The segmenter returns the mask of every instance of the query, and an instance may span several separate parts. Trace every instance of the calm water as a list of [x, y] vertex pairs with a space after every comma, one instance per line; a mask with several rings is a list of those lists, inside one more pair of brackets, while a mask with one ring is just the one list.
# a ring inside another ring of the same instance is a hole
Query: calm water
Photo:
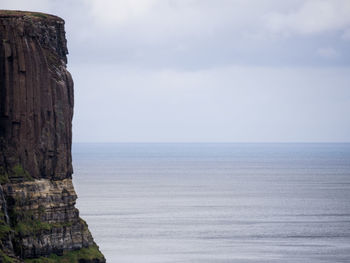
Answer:
[[77, 205], [109, 263], [186, 262], [216, 263], [241, 262], [350, 262], [350, 144], [75, 144], [73, 148], [74, 182], [79, 198]]

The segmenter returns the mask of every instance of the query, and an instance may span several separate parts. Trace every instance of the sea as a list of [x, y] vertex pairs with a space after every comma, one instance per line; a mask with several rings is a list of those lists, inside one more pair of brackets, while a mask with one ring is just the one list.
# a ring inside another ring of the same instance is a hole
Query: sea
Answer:
[[303, 262], [307, 263], [322, 262], [350, 262], [350, 143], [344, 143], [203, 143], [74, 143], [73, 148], [74, 184], [78, 195], [77, 206], [83, 219], [87, 222], [96, 242], [109, 263], [246, 263]]

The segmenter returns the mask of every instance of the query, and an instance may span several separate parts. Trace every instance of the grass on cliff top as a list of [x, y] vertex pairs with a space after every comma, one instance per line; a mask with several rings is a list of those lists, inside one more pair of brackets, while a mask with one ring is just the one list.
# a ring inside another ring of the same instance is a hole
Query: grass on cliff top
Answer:
[[52, 254], [48, 257], [42, 257], [35, 259], [27, 259], [26, 258], [25, 263], [76, 263], [80, 261], [81, 260], [88, 260], [93, 261], [91, 260], [97, 259], [102, 261], [104, 258], [102, 254], [96, 245], [89, 247], [78, 250], [66, 252], [61, 256], [55, 255], [57, 254]]
[[16, 16], [20, 17], [25, 16], [36, 18], [47, 19], [53, 18], [54, 19], [61, 19], [56, 16], [49, 14], [38, 12], [23, 11], [15, 10], [0, 10], [0, 16]]

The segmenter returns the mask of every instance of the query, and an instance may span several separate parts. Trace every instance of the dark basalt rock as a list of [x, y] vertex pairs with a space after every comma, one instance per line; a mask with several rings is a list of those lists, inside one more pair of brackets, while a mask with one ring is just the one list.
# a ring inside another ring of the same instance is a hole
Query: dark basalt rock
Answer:
[[[52, 254], [63, 255], [74, 251], [78, 262], [106, 262], [96, 246], [85, 222], [79, 218], [79, 212], [75, 207], [76, 196], [71, 179], [73, 170], [71, 152], [73, 104], [73, 83], [72, 78], [66, 67], [68, 53], [65, 39], [64, 22], [60, 17], [39, 13], [1, 10], [0, 15], [0, 179], [0, 262], [8, 260], [19, 262], [29, 258], [36, 258]], [[76, 252], [84, 248], [85, 253], [90, 247], [97, 251], [96, 257], [90, 255], [88, 259]]]
[[73, 82], [70, 74], [66, 69], [66, 57], [67, 51], [64, 27], [64, 21], [57, 17], [46, 15], [27, 15], [27, 13], [11, 12], [1, 11], [0, 16], [0, 96], [1, 100], [0, 117], [0, 125], [1, 149], [0, 162], [7, 172], [11, 174], [11, 168], [18, 164], [22, 165], [27, 172], [34, 178], [62, 179], [70, 177], [72, 173], [71, 154], [71, 123], [73, 112]]

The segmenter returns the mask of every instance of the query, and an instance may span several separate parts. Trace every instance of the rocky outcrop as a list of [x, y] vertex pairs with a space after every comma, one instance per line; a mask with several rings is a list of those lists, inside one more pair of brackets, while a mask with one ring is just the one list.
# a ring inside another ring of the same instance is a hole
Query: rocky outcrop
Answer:
[[75, 207], [76, 195], [72, 183], [72, 167], [71, 152], [73, 104], [73, 83], [70, 73], [66, 70], [67, 50], [63, 20], [55, 16], [39, 13], [12, 11], [0, 11], [0, 176], [0, 262], [21, 262], [32, 258], [36, 262], [45, 262], [46, 257], [59, 261], [66, 257], [77, 262], [106, 262], [96, 246], [85, 222], [79, 218], [79, 212]]

